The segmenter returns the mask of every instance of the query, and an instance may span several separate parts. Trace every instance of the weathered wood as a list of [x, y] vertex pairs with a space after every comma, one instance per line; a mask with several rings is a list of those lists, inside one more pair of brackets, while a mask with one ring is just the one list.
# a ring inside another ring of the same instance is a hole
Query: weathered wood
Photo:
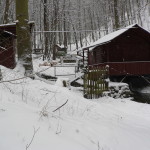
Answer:
[[105, 80], [107, 76], [107, 73], [108, 69], [106, 67], [102, 66], [90, 66], [87, 70], [84, 75], [84, 97], [90, 99], [99, 98], [101, 96], [104, 91], [108, 90], [107, 86], [107, 82]]

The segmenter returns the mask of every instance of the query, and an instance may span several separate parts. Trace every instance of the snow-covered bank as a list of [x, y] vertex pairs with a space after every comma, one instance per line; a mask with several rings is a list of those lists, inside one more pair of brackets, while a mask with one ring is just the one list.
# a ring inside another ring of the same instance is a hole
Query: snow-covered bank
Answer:
[[[114, 99], [109, 97], [105, 97], [94, 100], [90, 100], [84, 99], [81, 92], [76, 89], [72, 90], [55, 85], [50, 84], [39, 80], [33, 80], [26, 78], [21, 80], [9, 83], [0, 83], [0, 150], [23, 150], [27, 149], [36, 150], [50, 150], [48, 149], [57, 150], [134, 150], [132, 149], [141, 150], [150, 150], [150, 144], [149, 139], [150, 137], [150, 105], [133, 102], [129, 99]], [[22, 76], [16, 71], [10, 71], [5, 68], [1, 71], [5, 74], [9, 72], [9, 75], [3, 77], [3, 80]], [[54, 113], [53, 110], [54, 110], [63, 104], [68, 100], [67, 104]], [[37, 131], [34, 137], [34, 130]]]

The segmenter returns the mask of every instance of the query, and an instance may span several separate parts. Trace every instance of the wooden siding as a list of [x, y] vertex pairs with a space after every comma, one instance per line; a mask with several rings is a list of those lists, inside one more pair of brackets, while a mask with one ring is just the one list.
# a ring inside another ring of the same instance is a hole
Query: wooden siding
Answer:
[[5, 31], [7, 31], [13, 33], [15, 36], [16, 34], [16, 25], [9, 25], [7, 26], [0, 26], [0, 30]]
[[5, 39], [5, 44], [2, 45], [4, 49], [0, 48], [0, 65], [2, 65], [8, 68], [12, 68], [11, 69], [15, 68], [16, 64], [15, 57], [15, 52], [13, 44], [14, 40], [13, 38], [9, 38], [7, 39], [9, 40]]
[[85, 71], [84, 78], [84, 97], [90, 99], [98, 98], [102, 95], [104, 91], [108, 91], [108, 82], [107, 84], [106, 79], [108, 76], [108, 68], [104, 66], [100, 65], [102, 66], [94, 65], [96, 66], [89, 66], [89, 68], [88, 68], [86, 73]]
[[106, 65], [104, 66], [108, 65], [109, 67], [109, 74], [112, 75], [150, 75], [150, 61], [148, 62], [110, 62], [101, 64], [97, 64], [98, 66], [102, 66]]

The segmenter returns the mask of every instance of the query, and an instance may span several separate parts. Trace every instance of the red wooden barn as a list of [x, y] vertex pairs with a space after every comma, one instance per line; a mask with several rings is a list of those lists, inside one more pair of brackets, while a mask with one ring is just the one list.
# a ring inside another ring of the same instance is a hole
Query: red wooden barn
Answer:
[[150, 33], [141, 27], [136, 24], [135, 24], [109, 34], [103, 37], [89, 46], [82, 49], [83, 50], [83, 54], [82, 55], [84, 59], [87, 55], [88, 65], [99, 65], [97, 66], [109, 65], [109, 72], [110, 76], [134, 75], [150, 75]]
[[[10, 24], [6, 24], [0, 25], [0, 65], [2, 65], [8, 68], [12, 68], [11, 69], [15, 68], [16, 64], [16, 58], [15, 60], [16, 50], [17, 52], [16, 47], [16, 23], [12, 23]], [[31, 31], [32, 33], [32, 28], [34, 25], [34, 23], [33, 22], [29, 22]]]

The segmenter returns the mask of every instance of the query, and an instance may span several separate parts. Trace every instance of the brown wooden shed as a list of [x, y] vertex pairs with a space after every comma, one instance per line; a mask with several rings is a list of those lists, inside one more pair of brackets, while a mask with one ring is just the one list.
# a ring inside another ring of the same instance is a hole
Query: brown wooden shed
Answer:
[[82, 49], [84, 58], [83, 56], [84, 59], [87, 51], [87, 55], [88, 65], [96, 65], [100, 66], [109, 65], [109, 72], [110, 76], [132, 75], [150, 75], [150, 32], [147, 31], [138, 25], [136, 24], [135, 24], [109, 34], [103, 37], [89, 46]]

